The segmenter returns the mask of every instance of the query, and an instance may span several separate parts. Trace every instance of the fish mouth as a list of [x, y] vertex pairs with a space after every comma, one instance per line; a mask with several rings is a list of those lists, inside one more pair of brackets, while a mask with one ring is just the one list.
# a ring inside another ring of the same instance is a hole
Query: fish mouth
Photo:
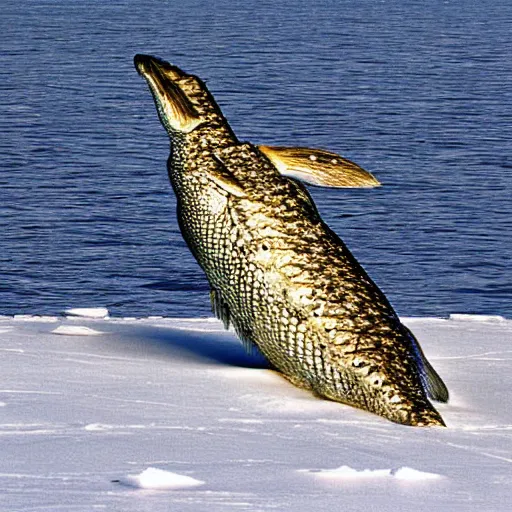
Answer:
[[181, 133], [190, 133], [204, 121], [192, 103], [179, 85], [177, 81], [190, 77], [179, 68], [159, 58], [148, 55], [137, 54], [134, 58], [134, 65], [138, 72], [147, 82], [153, 96], [160, 120], [170, 134]]
[[141, 76], [145, 77], [147, 73], [159, 73], [171, 80], [178, 80], [182, 78], [186, 78], [188, 75], [179, 68], [162, 59], [155, 56], [140, 54], [134, 56], [134, 63], [135, 67]]

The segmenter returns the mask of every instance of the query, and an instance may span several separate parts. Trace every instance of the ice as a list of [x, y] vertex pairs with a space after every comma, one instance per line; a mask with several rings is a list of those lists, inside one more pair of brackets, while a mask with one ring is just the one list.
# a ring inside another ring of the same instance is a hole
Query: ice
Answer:
[[66, 316], [71, 317], [98, 318], [103, 319], [109, 317], [109, 312], [107, 308], [101, 307], [95, 308], [75, 308], [67, 309], [64, 313]]
[[366, 479], [381, 478], [386, 478], [391, 476], [391, 469], [379, 469], [369, 470], [371, 469], [357, 470], [347, 466], [342, 466], [335, 469], [330, 469], [315, 471], [306, 471], [315, 477], [346, 480]]
[[203, 485], [205, 482], [195, 479], [191, 477], [156, 468], [150, 467], [139, 474], [133, 475], [128, 475], [119, 479], [121, 484], [143, 489], [164, 490], [170, 490], [185, 489]]
[[52, 333], [61, 335], [78, 336], [93, 336], [102, 334], [102, 332], [93, 329], [85, 326], [71, 325], [61, 325], [53, 330]]
[[453, 313], [449, 315], [449, 319], [453, 321], [476, 322], [480, 322], [484, 323], [489, 322], [496, 322], [500, 323], [502, 322], [506, 322], [506, 320], [503, 316], [495, 315], [483, 315], [461, 314], [455, 314]]
[[[137, 319], [28, 317], [0, 317], [0, 489], [0, 511], [55, 510], [133, 512], [257, 510], [309, 512], [376, 510], [380, 512], [450, 510], [508, 512], [512, 498], [512, 409], [509, 405], [512, 385], [512, 321], [465, 321], [413, 318], [406, 320], [431, 362], [448, 385], [451, 395], [449, 404], [436, 404], [448, 428], [415, 428], [398, 425], [363, 411], [317, 398], [285, 381], [260, 359], [247, 354], [235, 337], [212, 319], [141, 318]], [[92, 330], [97, 334], [76, 336], [78, 328]], [[188, 477], [205, 485], [187, 488]]]
[[406, 467], [402, 467], [392, 473], [395, 479], [414, 482], [419, 481], [438, 480], [443, 478], [442, 475], [435, 473], [420, 471], [412, 468]]
[[335, 469], [328, 469], [316, 471], [303, 471], [316, 477], [347, 481], [388, 478], [398, 480], [416, 482], [443, 478], [441, 475], [433, 473], [420, 471], [409, 467], [402, 467], [398, 469], [368, 469], [358, 470], [345, 465]]

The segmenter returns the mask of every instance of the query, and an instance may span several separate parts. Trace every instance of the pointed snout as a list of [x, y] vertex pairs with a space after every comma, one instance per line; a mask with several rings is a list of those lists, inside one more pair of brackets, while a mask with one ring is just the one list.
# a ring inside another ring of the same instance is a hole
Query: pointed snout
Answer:
[[137, 70], [139, 74], [146, 72], [149, 67], [151, 62], [154, 58], [150, 56], [142, 54], [136, 54], [134, 58], [134, 65]]
[[134, 58], [134, 65], [140, 75], [144, 76], [149, 73], [153, 74], [157, 73], [162, 76], [163, 75], [172, 80], [178, 80], [187, 76], [187, 74], [179, 68], [160, 58], [154, 56], [142, 54], [137, 54]]
[[188, 133], [194, 130], [202, 121], [201, 117], [179, 84], [180, 79], [188, 76], [182, 70], [159, 58], [147, 55], [137, 54], [134, 58], [134, 63], [138, 72], [147, 82], [153, 96], [159, 117], [163, 125], [169, 133], [178, 132]]

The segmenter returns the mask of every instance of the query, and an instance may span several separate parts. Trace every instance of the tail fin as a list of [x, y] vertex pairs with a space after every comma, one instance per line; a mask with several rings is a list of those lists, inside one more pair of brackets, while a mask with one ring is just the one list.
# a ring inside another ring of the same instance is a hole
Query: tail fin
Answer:
[[422, 350], [417, 340], [411, 331], [407, 327], [402, 324], [412, 343], [417, 357], [418, 367], [422, 383], [427, 394], [432, 400], [445, 403], [449, 401], [449, 392], [446, 385], [427, 359]]

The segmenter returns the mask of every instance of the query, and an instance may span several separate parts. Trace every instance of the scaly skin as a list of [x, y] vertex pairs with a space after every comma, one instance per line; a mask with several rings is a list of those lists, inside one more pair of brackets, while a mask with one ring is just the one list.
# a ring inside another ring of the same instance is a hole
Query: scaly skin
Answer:
[[[255, 146], [238, 141], [203, 82], [162, 61], [150, 57], [136, 56], [137, 70], [149, 81], [161, 120], [171, 136], [172, 151], [168, 161], [168, 173], [178, 201], [178, 220], [184, 239], [209, 279], [216, 314], [234, 327], [247, 346], [255, 345], [276, 369], [297, 386], [307, 388], [319, 396], [367, 410], [401, 424], [423, 426], [444, 425], [442, 418], [429, 401], [421, 376], [419, 346], [410, 332], [403, 326], [385, 296], [369, 277], [340, 239], [321, 219], [308, 192], [302, 184], [282, 176], [263, 153]], [[192, 107], [199, 122], [196, 127], [190, 120], [190, 110], [177, 125], [164, 110], [166, 102], [184, 101], [172, 94], [165, 96], [170, 83], [179, 87]]]

